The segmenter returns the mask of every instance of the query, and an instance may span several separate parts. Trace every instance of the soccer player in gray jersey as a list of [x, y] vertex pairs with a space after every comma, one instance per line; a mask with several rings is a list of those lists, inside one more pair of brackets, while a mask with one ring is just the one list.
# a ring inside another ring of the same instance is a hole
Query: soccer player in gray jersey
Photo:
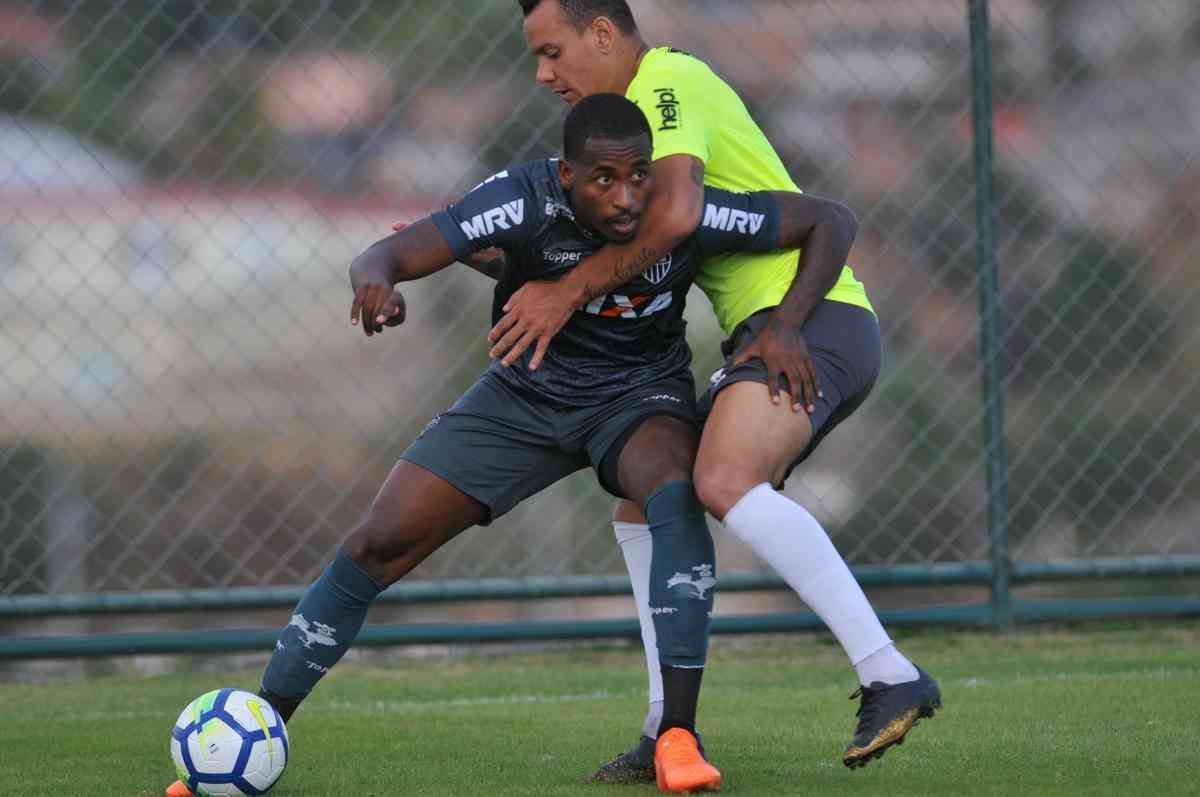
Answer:
[[[643, 506], [654, 535], [650, 590], [665, 696], [656, 769], [660, 787], [671, 792], [719, 787], [721, 774], [703, 758], [694, 735], [696, 706], [706, 654], [715, 572], [712, 540], [690, 480], [698, 443], [694, 390], [682, 314], [685, 296], [701, 260], [715, 252], [799, 249], [815, 226], [829, 218], [833, 203], [805, 195], [765, 192], [743, 195], [709, 188], [704, 200], [715, 207], [711, 222], [627, 285], [578, 309], [536, 371], [493, 364], [451, 409], [434, 419], [391, 471], [361, 525], [350, 534], [328, 568], [305, 594], [280, 636], [259, 692], [287, 718], [345, 652], [361, 628], [371, 601], [443, 544], [471, 526], [486, 525], [528, 497], [577, 470], [592, 466], [605, 490]], [[651, 134], [643, 114], [625, 98], [610, 94], [590, 97], [571, 110], [564, 127], [564, 159], [538, 161], [511, 168], [478, 186], [459, 202], [371, 246], [351, 264], [352, 320], [371, 336], [403, 321], [402, 301], [394, 285], [434, 273], [475, 252], [497, 246], [505, 252], [506, 265], [497, 287], [497, 308], [528, 279], [555, 279], [607, 242], [626, 241], [635, 236], [651, 185]], [[178, 783], [169, 794], [187, 794], [186, 784]]]

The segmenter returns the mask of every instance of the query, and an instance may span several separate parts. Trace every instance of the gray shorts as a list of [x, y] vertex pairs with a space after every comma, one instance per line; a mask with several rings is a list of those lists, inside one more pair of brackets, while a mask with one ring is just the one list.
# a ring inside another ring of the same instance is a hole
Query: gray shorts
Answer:
[[[870, 310], [842, 302], [822, 300], [802, 327], [823, 396], [816, 401], [816, 409], [810, 416], [814, 434], [807, 447], [788, 467], [787, 474], [811, 455], [828, 434], [855, 411], [868, 397], [880, 372], [881, 362], [881, 338], [877, 317]], [[747, 381], [768, 384], [766, 368], [761, 359], [755, 359], [734, 367], [731, 362], [740, 351], [754, 340], [766, 324], [772, 307], [754, 314], [737, 326], [729, 338], [722, 343], [722, 352], [726, 357], [725, 366], [713, 373], [707, 392], [699, 401], [698, 408], [702, 418], [707, 418], [718, 393], [731, 384]], [[782, 387], [788, 388], [787, 377], [781, 377]]]
[[675, 416], [699, 427], [694, 398], [695, 386], [689, 371], [631, 392], [613, 401], [589, 407], [569, 408], [544, 400], [487, 372], [447, 411], [434, 418], [401, 457], [437, 475], [488, 508], [491, 522], [524, 500], [574, 472], [589, 466], [595, 468], [602, 486], [614, 496], [624, 497], [615, 481], [615, 460], [633, 432], [642, 421], [658, 415]]

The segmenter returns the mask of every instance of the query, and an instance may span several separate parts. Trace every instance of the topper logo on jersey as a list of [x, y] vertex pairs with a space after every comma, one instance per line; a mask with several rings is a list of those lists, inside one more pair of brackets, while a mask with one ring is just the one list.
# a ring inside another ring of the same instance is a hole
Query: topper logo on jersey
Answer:
[[672, 265], [672, 257], [670, 253], [667, 256], [659, 260], [644, 272], [641, 276], [653, 284], [659, 284], [669, 273]]
[[461, 223], [460, 227], [467, 239], [473, 241], [481, 237], [493, 235], [496, 229], [508, 230], [521, 224], [524, 218], [525, 201], [522, 197], [511, 202], [504, 203], [502, 206], [490, 209]]
[[736, 230], [740, 233], [753, 235], [758, 233], [765, 221], [765, 214], [751, 213], [727, 207], [719, 207], [710, 203], [706, 205], [702, 225], [714, 229], [729, 232]]
[[573, 265], [585, 257], [587, 253], [583, 252], [555, 251], [545, 249], [542, 256], [545, 263], [555, 265], [569, 264]]
[[661, 131], [678, 130], [681, 125], [679, 109], [679, 103], [673, 88], [653, 89], [658, 96], [659, 102], [655, 107], [659, 110], [661, 117], [661, 126], [657, 129]]

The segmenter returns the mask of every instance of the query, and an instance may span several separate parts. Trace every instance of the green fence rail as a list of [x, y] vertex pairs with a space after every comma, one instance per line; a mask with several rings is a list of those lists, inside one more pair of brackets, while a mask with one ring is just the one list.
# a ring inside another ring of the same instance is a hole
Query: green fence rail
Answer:
[[[182, 612], [237, 611], [290, 608], [300, 600], [304, 587], [283, 587], [146, 591], [122, 593], [92, 593], [52, 596], [35, 595], [0, 598], [0, 620], [47, 617], [155, 614]], [[378, 604], [426, 604], [482, 601], [606, 597], [632, 594], [627, 576], [581, 576], [514, 579], [446, 580], [431, 582], [399, 582], [375, 599]], [[1009, 583], [1017, 585], [1099, 579], [1200, 578], [1200, 556], [1190, 557], [1141, 557], [1108, 560], [1100, 559], [1047, 563], [1015, 562], [1010, 565]], [[995, 585], [991, 563], [979, 561], [926, 566], [853, 567], [856, 578], [865, 588], [906, 586]], [[783, 591], [789, 588], [780, 578], [759, 573], [735, 573], [721, 575], [721, 592]]]
[[[275, 644], [278, 629], [232, 629], [69, 636], [0, 638], [0, 660], [75, 658], [165, 654], [207, 654], [233, 652], [269, 652]], [[637, 620], [589, 620], [585, 621], [534, 621], [503, 623], [439, 623], [377, 624], [365, 626], [354, 642], [358, 647], [468, 643], [582, 640], [614, 638], [641, 639]], [[1012, 600], [1012, 620], [1019, 623], [1095, 620], [1119, 618], [1174, 618], [1200, 615], [1200, 598]], [[995, 627], [993, 603], [985, 603], [879, 611], [880, 620], [890, 627], [929, 626]], [[822, 630], [825, 625], [811, 613], [775, 613], [767, 615], [722, 616], [713, 618], [712, 634], [762, 634]]]

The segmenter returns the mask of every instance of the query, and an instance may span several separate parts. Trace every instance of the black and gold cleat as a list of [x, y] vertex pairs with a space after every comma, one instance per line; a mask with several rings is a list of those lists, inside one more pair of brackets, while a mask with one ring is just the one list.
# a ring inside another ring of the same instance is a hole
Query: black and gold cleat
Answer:
[[894, 685], [877, 682], [868, 687], [860, 687], [850, 698], [861, 698], [856, 731], [843, 756], [843, 765], [852, 769], [865, 766], [871, 759], [881, 757], [886, 749], [893, 745], [902, 744], [906, 734], [923, 718], [933, 717], [936, 709], [941, 708], [941, 698], [938, 683], [918, 667], [918, 680]]
[[655, 747], [655, 740], [643, 734], [634, 746], [602, 766], [584, 782], [591, 783], [616, 784], [652, 784], [657, 780], [654, 761]]

